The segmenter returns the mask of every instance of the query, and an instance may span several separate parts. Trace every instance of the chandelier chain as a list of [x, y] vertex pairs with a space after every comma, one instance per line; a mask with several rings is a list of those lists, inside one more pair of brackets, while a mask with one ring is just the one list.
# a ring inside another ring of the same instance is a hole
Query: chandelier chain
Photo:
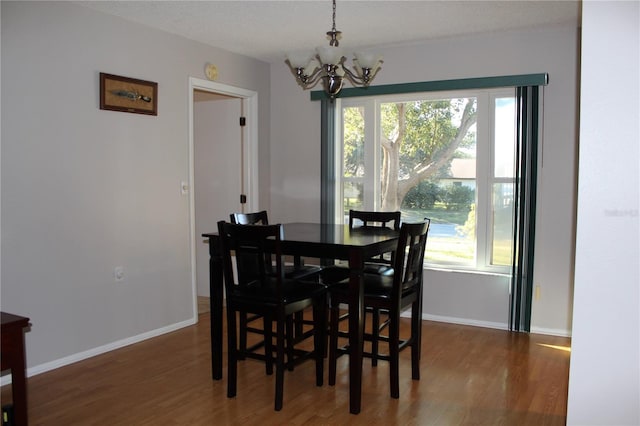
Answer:
[[332, 31], [334, 32], [338, 31], [336, 29], [336, 0], [333, 0], [333, 13], [332, 18], [333, 24]]
[[332, 30], [326, 33], [329, 39], [329, 45], [331, 46], [338, 47], [339, 45], [339, 41], [338, 41], [341, 35], [341, 32], [336, 29], [336, 22], [335, 24], [336, 16], [336, 0], [333, 0], [333, 10], [332, 21], [333, 23]]

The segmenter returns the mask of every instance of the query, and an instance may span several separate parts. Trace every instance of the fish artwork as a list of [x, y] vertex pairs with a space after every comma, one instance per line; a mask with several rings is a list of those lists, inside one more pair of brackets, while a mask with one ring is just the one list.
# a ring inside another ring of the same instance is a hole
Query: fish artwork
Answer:
[[110, 93], [114, 94], [116, 96], [123, 97], [129, 99], [133, 101], [137, 101], [140, 100], [148, 103], [152, 101], [151, 97], [141, 95], [135, 91], [130, 91], [124, 90], [120, 89], [122, 90], [115, 90]]

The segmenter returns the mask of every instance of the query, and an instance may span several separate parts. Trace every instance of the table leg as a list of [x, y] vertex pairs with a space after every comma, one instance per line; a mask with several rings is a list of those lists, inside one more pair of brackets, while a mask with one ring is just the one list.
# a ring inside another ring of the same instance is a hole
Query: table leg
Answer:
[[12, 391], [13, 397], [15, 426], [28, 425], [27, 417], [26, 380], [24, 357], [24, 341], [23, 343], [16, 355], [14, 364], [16, 369], [12, 368]]
[[362, 383], [363, 351], [364, 339], [364, 306], [363, 299], [364, 291], [362, 283], [362, 276], [364, 267], [362, 253], [358, 250], [353, 249], [350, 254], [349, 261], [350, 274], [349, 287], [349, 373], [350, 399], [350, 413], [355, 414], [360, 413], [361, 407]]
[[223, 278], [222, 261], [218, 246], [219, 240], [210, 237], [209, 241], [210, 263], [209, 261], [210, 270], [210, 281], [209, 285], [210, 293], [210, 316], [212, 367], [212, 376], [213, 380], [218, 380], [222, 379], [223, 334]]
[[23, 323], [2, 324], [2, 369], [10, 369], [11, 373], [11, 380], [14, 423], [17, 426], [24, 426], [28, 425], [27, 408], [26, 367], [25, 362], [24, 333], [23, 329], [28, 325], [28, 319]]

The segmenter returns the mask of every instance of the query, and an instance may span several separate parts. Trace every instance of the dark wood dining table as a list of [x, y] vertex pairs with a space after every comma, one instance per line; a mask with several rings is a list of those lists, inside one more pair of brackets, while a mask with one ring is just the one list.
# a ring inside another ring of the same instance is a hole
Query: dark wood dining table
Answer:
[[[363, 349], [364, 339], [364, 315], [362, 274], [365, 260], [373, 256], [395, 250], [400, 232], [386, 228], [350, 229], [348, 225], [305, 223], [283, 223], [284, 235], [282, 242], [282, 250], [284, 255], [299, 255], [304, 257], [331, 260], [347, 260], [350, 269], [349, 288], [349, 373], [350, 413], [357, 414], [361, 411]], [[209, 240], [210, 266], [211, 344], [212, 358], [212, 378], [219, 381], [222, 377], [223, 339], [223, 276], [219, 238], [217, 232], [201, 234]]]

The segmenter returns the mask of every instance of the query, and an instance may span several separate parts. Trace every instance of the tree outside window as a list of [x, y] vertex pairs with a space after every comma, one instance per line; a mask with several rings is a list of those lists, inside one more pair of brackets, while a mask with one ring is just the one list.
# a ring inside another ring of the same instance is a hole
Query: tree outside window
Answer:
[[[500, 204], [499, 219], [504, 222], [504, 216], [512, 217], [512, 207], [508, 192], [513, 174], [496, 187], [491, 167], [485, 165], [493, 162], [489, 153], [494, 149], [491, 120], [494, 115], [487, 93], [479, 96], [459, 96], [405, 100], [388, 100], [381, 98], [376, 100], [345, 102], [342, 111], [343, 150], [342, 155], [342, 212], [346, 215], [351, 208], [371, 209], [385, 211], [401, 210], [405, 222], [417, 221], [427, 217], [432, 220], [426, 256], [427, 263], [476, 267], [479, 252], [501, 250], [501, 245], [487, 240], [493, 238], [493, 230], [486, 236], [487, 222], [494, 219], [494, 203]], [[504, 265], [509, 254], [500, 256], [490, 255], [491, 259], [500, 259], [497, 265]], [[486, 212], [478, 215], [478, 205]], [[478, 229], [482, 240], [478, 241]], [[479, 225], [478, 218], [485, 222]], [[479, 177], [478, 170], [483, 171]]]

